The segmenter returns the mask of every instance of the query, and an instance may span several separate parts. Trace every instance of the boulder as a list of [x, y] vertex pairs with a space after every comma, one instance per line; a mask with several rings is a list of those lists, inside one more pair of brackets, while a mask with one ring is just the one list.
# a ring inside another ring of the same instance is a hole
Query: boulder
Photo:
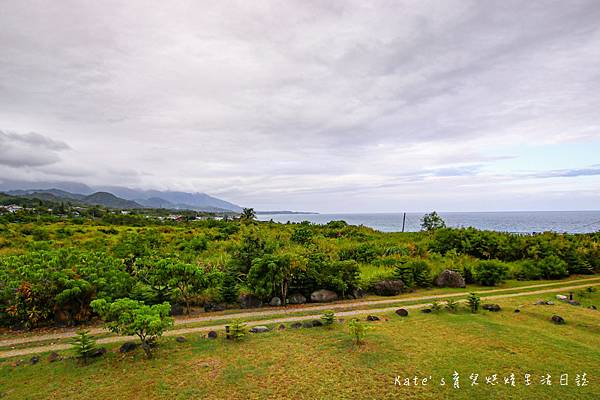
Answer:
[[482, 307], [485, 311], [486, 310], [493, 312], [497, 312], [501, 311], [501, 307], [497, 304], [483, 304]]
[[355, 299], [359, 299], [364, 297], [366, 294], [364, 290], [360, 288], [359, 288], [352, 290], [352, 295]]
[[555, 323], [556, 324], [565, 324], [565, 320], [560, 316], [556, 315], [553, 315], [551, 319], [551, 321]]
[[37, 364], [40, 360], [40, 357], [38, 356], [32, 356], [30, 360], [30, 364], [35, 365], [33, 364]]
[[216, 339], [218, 337], [218, 333], [215, 331], [209, 331], [207, 335], [208, 338], [211, 339]]
[[534, 305], [553, 305], [555, 304], [551, 301], [541, 300], [539, 300], [535, 302]]
[[137, 348], [138, 344], [134, 342], [125, 342], [120, 346], [119, 351], [121, 353], [126, 353], [134, 350]]
[[256, 326], [250, 329], [251, 334], [252, 333], [264, 333], [269, 331], [269, 328], [265, 326]]
[[313, 320], [312, 322], [312, 326], [315, 327], [323, 326], [323, 325], [322, 321], [318, 320]]
[[97, 358], [102, 356], [106, 354], [107, 353], [107, 349], [104, 347], [100, 347], [93, 351], [90, 355], [91, 358]]
[[295, 293], [289, 296], [288, 296], [287, 300], [288, 304], [302, 304], [306, 303], [307, 300], [305, 296], [304, 296], [300, 293]]
[[400, 308], [395, 311], [396, 314], [402, 317], [404, 317], [408, 316], [408, 311], [405, 309], [404, 308]]
[[302, 327], [305, 328], [312, 328], [313, 326], [313, 325], [312, 321], [306, 321], [302, 322]]
[[291, 328], [296, 329], [302, 328], [303, 324], [299, 322], [296, 322], [291, 324]]
[[432, 309], [430, 308], [424, 308], [426, 309], [422, 309], [421, 312], [424, 313], [432, 313]]
[[183, 315], [185, 311], [185, 309], [183, 305], [176, 303], [171, 305], [170, 315], [172, 316], [176, 316]]
[[380, 296], [392, 296], [397, 295], [404, 292], [406, 289], [404, 282], [400, 280], [385, 280], [377, 282], [373, 285], [373, 292]]
[[380, 320], [379, 317], [372, 315], [368, 315], [370, 316], [367, 316], [366, 320], [369, 321], [378, 321]]
[[205, 302], [204, 308], [205, 312], [212, 312], [223, 311], [225, 308], [223, 306], [213, 302], [207, 302], [206, 304]]
[[286, 328], [285, 324], [280, 324], [278, 328], [278, 330], [285, 330]]
[[514, 313], [520, 313], [520, 309], [516, 309], [515, 308]]
[[241, 308], [258, 308], [262, 306], [262, 301], [258, 298], [255, 296], [251, 294], [246, 294], [244, 295], [240, 295], [239, 300], [239, 301]]
[[51, 352], [48, 357], [48, 362], [52, 363], [58, 361], [62, 360], [62, 357], [56, 352]]
[[434, 281], [435, 286], [441, 287], [464, 288], [466, 287], [465, 280], [458, 272], [446, 269], [439, 274]]
[[282, 302], [280, 298], [278, 297], [273, 297], [269, 303], [270, 306], [274, 306], [274, 307], [283, 305], [282, 304]]
[[182, 336], [177, 336], [175, 340], [179, 343], [183, 343], [187, 341], [187, 339], [186, 338]]
[[330, 290], [324, 289], [319, 290], [315, 291], [311, 294], [310, 298], [312, 302], [329, 302], [334, 301], [338, 299], [338, 294]]

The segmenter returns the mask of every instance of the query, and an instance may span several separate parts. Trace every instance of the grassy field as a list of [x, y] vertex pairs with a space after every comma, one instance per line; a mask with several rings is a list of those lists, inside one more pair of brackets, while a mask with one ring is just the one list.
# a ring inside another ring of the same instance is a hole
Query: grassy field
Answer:
[[[69, 359], [49, 364], [43, 356], [39, 364], [14, 366], [16, 359], [2, 361], [0, 373], [0, 398], [15, 399], [132, 399], [136, 398], [163, 399], [333, 398], [498, 399], [593, 399], [600, 397], [600, 311], [584, 308], [592, 303], [600, 307], [600, 294], [596, 292], [580, 299], [582, 308], [557, 302], [554, 306], [537, 306], [532, 304], [540, 295], [501, 300], [502, 312], [424, 314], [413, 311], [407, 319], [385, 314], [381, 322], [371, 322], [365, 345], [352, 345], [346, 323], [335, 324], [334, 328], [291, 329], [247, 336], [241, 343], [232, 343], [223, 339], [211, 340], [189, 334], [187, 343], [177, 344], [173, 338], [165, 338], [154, 359], [146, 360], [141, 352], [123, 355], [110, 348], [107, 356], [84, 367]], [[394, 384], [396, 377], [404, 378], [431, 378], [427, 386], [400, 386]], [[564, 326], [550, 323], [552, 314], [559, 314], [568, 321]], [[588, 386], [576, 386], [576, 375], [586, 372]], [[459, 372], [460, 389], [452, 388], [452, 373]], [[515, 386], [504, 385], [504, 377], [515, 373]], [[540, 378], [549, 372], [552, 386], [540, 385]], [[485, 384], [485, 377], [497, 374], [497, 385]], [[560, 385], [559, 377], [565, 373], [569, 375], [568, 387]], [[472, 386], [468, 376], [479, 373], [478, 385]], [[525, 386], [524, 376], [531, 373], [531, 386]], [[521, 307], [521, 313], [513, 313], [515, 307]], [[439, 385], [442, 378], [447, 382], [445, 386]]]

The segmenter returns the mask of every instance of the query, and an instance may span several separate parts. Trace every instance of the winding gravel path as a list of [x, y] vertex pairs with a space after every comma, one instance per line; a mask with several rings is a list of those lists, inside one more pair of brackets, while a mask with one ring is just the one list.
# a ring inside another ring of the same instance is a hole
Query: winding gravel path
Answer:
[[[407, 309], [416, 309], [429, 306], [432, 304], [424, 301], [433, 299], [465, 296], [468, 292], [460, 293], [379, 300], [341, 303], [293, 308], [273, 308], [267, 311], [249, 312], [184, 319], [179, 319], [174, 323], [177, 325], [216, 320], [243, 318], [258, 316], [279, 315], [283, 314], [344, 308], [348, 308], [386, 304], [419, 301], [424, 300], [422, 303], [408, 305], [401, 307]], [[481, 295], [482, 300], [491, 300], [548, 293], [557, 291], [571, 290], [600, 285], [600, 277], [561, 282], [526, 286], [517, 288], [495, 289], [475, 292]], [[24, 355], [69, 349], [72, 345], [63, 343], [22, 348], [4, 351], [0, 351], [0, 358], [6, 358]], [[74, 332], [63, 332], [59, 333], [2, 340], [0, 346], [5, 347], [20, 344], [69, 338], [74, 336]], [[315, 315], [308, 315], [294, 316], [245, 322], [248, 326], [265, 325], [315, 319]], [[184, 334], [214, 330], [223, 330], [225, 324], [174, 329], [165, 332], [163, 336], [178, 336]], [[368, 314], [377, 314], [391, 312], [400, 307], [397, 305], [393, 307], [361, 309], [337, 312], [336, 316], [341, 317]], [[129, 336], [111, 336], [96, 340], [98, 344], [116, 343], [131, 340]], [[542, 287], [556, 286], [560, 287], [489, 296], [488, 293], [494, 293]], [[95, 329], [90, 332], [95, 334], [107, 332], [103, 329]], [[578, 285], [561, 286], [574, 283]]]

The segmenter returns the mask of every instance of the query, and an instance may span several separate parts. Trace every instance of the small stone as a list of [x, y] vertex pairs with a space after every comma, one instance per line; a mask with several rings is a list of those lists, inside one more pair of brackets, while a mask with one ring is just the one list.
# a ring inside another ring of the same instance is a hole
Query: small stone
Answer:
[[555, 324], [565, 324], [565, 320], [561, 317], [557, 315], [553, 315], [551, 319]]
[[426, 309], [422, 309], [421, 312], [426, 314], [431, 313], [432, 313], [432, 309], [428, 308], [424, 308]]
[[408, 311], [405, 309], [404, 308], [400, 308], [395, 311], [396, 314], [402, 317], [404, 317], [408, 316]]
[[97, 358], [102, 356], [106, 354], [107, 352], [107, 350], [104, 346], [93, 351], [90, 355], [91, 358]]
[[370, 316], [367, 316], [366, 320], [369, 321], [378, 321], [380, 320], [379, 317], [372, 315], [368, 315]]
[[555, 303], [551, 301], [546, 301], [546, 304], [549, 305], [554, 305]]
[[24, 360], [22, 359], [20, 359], [16, 361], [12, 364], [13, 367], [17, 367], [23, 364], [24, 364]]
[[50, 362], [50, 363], [62, 360], [62, 357], [56, 352], [51, 352], [48, 357], [48, 362]]
[[590, 305], [588, 308], [593, 310], [597, 310], [597, 307], [594, 305]]
[[286, 328], [287, 327], [283, 324], [280, 324], [278, 328], [278, 330], [285, 330]]
[[574, 300], [566, 300], [566, 304], [567, 303], [574, 306], [579, 306], [581, 305], [578, 301]]
[[30, 364], [34, 365], [37, 364], [40, 360], [39, 356], [33, 356], [30, 360]]
[[215, 331], [209, 331], [207, 335], [208, 338], [211, 339], [216, 339], [218, 337], [218, 333]]
[[515, 308], [514, 313], [520, 313], [520, 309], [516, 309]]
[[291, 324], [291, 328], [296, 329], [302, 328], [303, 324], [299, 322], [296, 322]]
[[312, 322], [312, 326], [314, 327], [318, 327], [323, 325], [323, 323], [319, 320], [313, 320]]
[[176, 342], [181, 343], [183, 343], [187, 341], [186, 337], [180, 336], [175, 338]]
[[265, 326], [256, 326], [250, 329], [251, 334], [252, 333], [264, 333], [269, 331], [269, 328]]
[[497, 304], [485, 304], [481, 306], [484, 309], [493, 312], [497, 312], [501, 311], [501, 307]]
[[280, 298], [278, 297], [273, 297], [269, 303], [269, 305], [274, 307], [281, 306], [282, 304], [282, 302]]
[[564, 295], [559, 295], [561, 294], [557, 295], [556, 294], [556, 299], [559, 300], [563, 300], [563, 301], [568, 299], [568, 297]]
[[131, 342], [125, 342], [120, 346], [119, 351], [121, 353], [126, 353], [134, 350], [138, 347], [137, 343]]

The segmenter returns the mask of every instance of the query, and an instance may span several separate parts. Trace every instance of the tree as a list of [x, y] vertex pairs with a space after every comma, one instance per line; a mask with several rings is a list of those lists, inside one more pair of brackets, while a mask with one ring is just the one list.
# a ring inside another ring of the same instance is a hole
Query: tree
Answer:
[[256, 213], [254, 209], [252, 208], [243, 208], [240, 218], [241, 221], [246, 223], [254, 221], [256, 218]]
[[87, 364], [88, 359], [96, 349], [96, 345], [95, 338], [89, 335], [89, 331], [78, 331], [72, 341], [72, 346], [78, 357], [82, 360], [84, 364]]
[[177, 289], [180, 297], [186, 305], [186, 314], [189, 315], [191, 306], [190, 306], [192, 297], [200, 291], [201, 289], [206, 287], [206, 283], [207, 281], [203, 269], [195, 265], [177, 262], [165, 264], [167, 272], [170, 276], [169, 285]]
[[234, 271], [229, 270], [225, 271], [221, 285], [220, 292], [222, 299], [227, 303], [232, 303], [236, 302], [238, 298], [237, 277]]
[[277, 294], [281, 299], [283, 304], [285, 304], [289, 285], [296, 273], [305, 270], [306, 266], [306, 261], [303, 257], [290, 253], [275, 255], [265, 255], [261, 258], [256, 259], [252, 262], [252, 266], [248, 274], [248, 282], [254, 290], [255, 294], [261, 297], [267, 298]]
[[444, 228], [446, 227], [444, 220], [437, 214], [434, 210], [432, 213], [426, 214], [423, 217], [421, 221], [421, 226], [422, 230], [427, 231], [433, 231], [437, 229]]
[[141, 302], [127, 298], [122, 298], [110, 304], [105, 299], [94, 300], [91, 305], [95, 312], [97, 312], [104, 321], [107, 328], [112, 332], [122, 335], [137, 335], [141, 342], [141, 346], [148, 358], [152, 358], [152, 348], [158, 338], [162, 335], [165, 330], [173, 325], [173, 319], [169, 317], [170, 309], [170, 304], [166, 303], [149, 306]]
[[365, 324], [358, 320], [359, 319], [353, 318], [349, 323], [349, 333], [353, 340], [354, 344], [359, 345], [363, 343], [366, 336], [367, 331], [369, 327]]
[[467, 299], [469, 307], [472, 313], [476, 313], [479, 309], [481, 301], [480, 297], [475, 293], [470, 293]]

